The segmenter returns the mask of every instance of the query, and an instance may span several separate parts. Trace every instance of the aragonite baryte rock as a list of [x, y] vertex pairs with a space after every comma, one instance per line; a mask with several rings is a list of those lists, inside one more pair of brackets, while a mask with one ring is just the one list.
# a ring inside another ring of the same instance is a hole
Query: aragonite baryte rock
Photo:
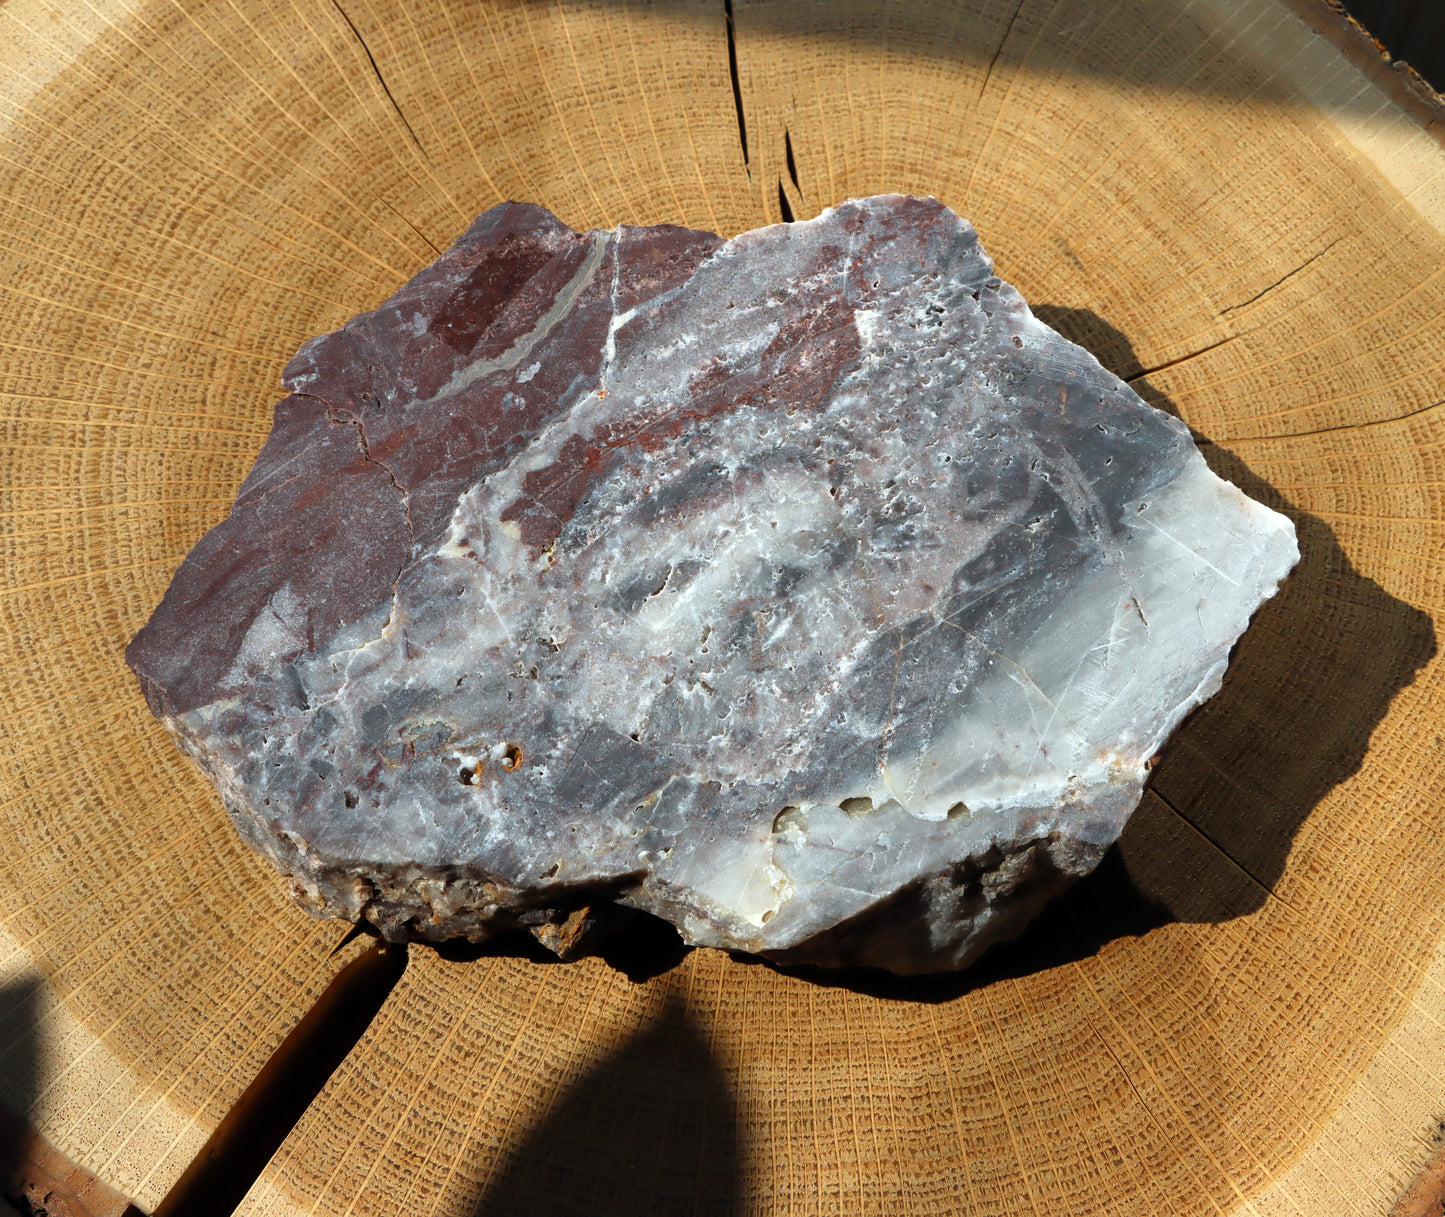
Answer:
[[689, 941], [798, 962], [877, 965], [904, 973], [956, 968], [1022, 927], [1047, 898], [1093, 867], [1139, 800], [1148, 763], [1184, 715], [1218, 689], [1231, 646], [1298, 557], [1292, 525], [1209, 472], [1182, 423], [1148, 406], [1090, 356], [1035, 319], [1018, 293], [996, 277], [971, 225], [934, 200], [889, 196], [846, 202], [811, 221], [759, 229], [732, 239], [669, 226], [575, 233], [538, 206], [499, 205], [379, 309], [305, 345], [288, 367], [271, 434], [227, 519], [197, 544], [128, 654], [154, 712], [215, 783], [243, 836], [290, 877], [297, 897], [316, 913], [371, 919], [390, 938], [482, 937], [523, 925], [551, 943], [571, 941], [600, 900], [648, 910], [673, 921]]

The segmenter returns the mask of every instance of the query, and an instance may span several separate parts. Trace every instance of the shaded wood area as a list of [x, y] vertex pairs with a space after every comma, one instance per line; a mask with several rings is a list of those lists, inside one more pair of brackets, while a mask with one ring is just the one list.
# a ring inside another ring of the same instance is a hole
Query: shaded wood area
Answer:
[[1438, 93], [1445, 85], [1445, 11], [1422, 0], [1349, 0], [1348, 5], [1342, 5], [1385, 50], [1392, 59], [1409, 65]]
[[639, 919], [601, 956], [563, 965], [520, 951], [414, 951], [404, 976], [239, 1206], [257, 1217], [491, 1213], [1368, 1214], [1425, 1212], [1445, 1101], [1445, 910], [1439, 897], [1445, 797], [1445, 684], [1437, 642], [1445, 589], [1445, 160], [1431, 108], [1320, 33], [1338, 16], [1295, 0], [917, 0], [485, 0], [266, 0], [8, 0], [0, 9], [0, 639], [0, 986], [0, 1098], [101, 1191], [154, 1209], [356, 948], [332, 954], [344, 928], [306, 919], [148, 713], [120, 655], [194, 540], [222, 517], [268, 430], [281, 368], [301, 342], [380, 302], [486, 208], [508, 197], [541, 202], [573, 226], [674, 222], [731, 233], [879, 191], [933, 194], [974, 221], [1001, 271], [1049, 321], [1194, 430], [1215, 470], [1297, 521], [1302, 567], [1242, 641], [1223, 693], [1184, 724], [1117, 850], [1021, 940], [962, 976], [922, 982], [783, 970], [696, 949]]

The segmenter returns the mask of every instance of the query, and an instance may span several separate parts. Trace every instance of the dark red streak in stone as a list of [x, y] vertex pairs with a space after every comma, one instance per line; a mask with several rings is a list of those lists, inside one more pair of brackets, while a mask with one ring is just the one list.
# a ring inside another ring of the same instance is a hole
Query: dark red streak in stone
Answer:
[[[277, 406], [270, 434], [228, 517], [201, 540], [184, 561], [155, 614], [126, 651], [154, 713], [177, 715], [225, 697], [249, 678], [234, 665], [250, 626], [284, 588], [297, 616], [266, 661], [285, 661], [319, 645], [387, 600], [410, 560], [439, 538], [463, 492], [525, 450], [543, 424], [595, 386], [613, 308], [613, 270], [609, 255], [549, 333], [533, 333], [560, 293], [573, 286], [594, 243], [537, 206], [505, 203], [480, 217], [450, 251], [415, 276], [381, 307], [304, 346], [283, 373], [292, 394]], [[617, 283], [619, 301], [641, 302], [686, 282], [719, 237], [670, 227], [649, 240], [620, 238], [624, 253]], [[538, 344], [512, 367], [481, 371], [474, 383], [431, 400], [461, 372], [502, 355], [525, 339]]]
[[501, 512], [501, 521], [518, 521], [521, 540], [527, 545], [540, 550], [556, 539], [582, 499], [597, 469], [611, 453], [610, 445], [588, 444], [580, 435], [573, 435], [566, 441], [554, 462], [545, 468], [527, 473], [522, 482], [523, 495]]
[[426, 327], [427, 333], [435, 335], [455, 350], [468, 353], [521, 287], [551, 260], [547, 252], [511, 237], [496, 251], [483, 258]]
[[590, 484], [607, 468], [612, 452], [632, 446], [650, 452], [662, 450], [687, 430], [706, 419], [779, 397], [809, 410], [822, 405], [838, 376], [856, 360], [860, 348], [852, 310], [835, 300], [826, 300], [820, 307], [782, 326], [755, 368], [735, 370], [718, 360], [688, 385], [684, 397], [691, 405], [673, 407], [649, 419], [623, 426], [607, 425], [588, 441], [576, 434], [568, 439], [550, 465], [525, 475], [521, 496], [504, 510], [500, 519], [518, 521], [523, 543], [540, 550], [555, 541], [584, 498]]

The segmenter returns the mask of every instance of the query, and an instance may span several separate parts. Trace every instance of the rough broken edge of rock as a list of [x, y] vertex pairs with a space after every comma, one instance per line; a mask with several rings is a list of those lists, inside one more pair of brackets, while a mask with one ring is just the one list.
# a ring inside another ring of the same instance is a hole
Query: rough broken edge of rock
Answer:
[[[473, 402], [469, 418], [432, 411], [433, 430], [387, 427], [397, 397], [439, 398], [480, 381], [474, 370], [517, 368], [551, 321], [581, 306], [567, 286], [608, 259], [608, 233], [574, 234], [541, 209], [505, 204], [480, 217], [456, 246], [377, 310], [302, 348], [285, 373], [293, 395], [278, 405], [271, 437], [237, 498], [234, 514], [193, 549], [158, 611], [127, 652], [154, 712], [215, 782], [244, 837], [291, 877], [296, 898], [316, 915], [371, 919], [390, 937], [483, 939], [503, 929], [524, 928], [565, 956], [583, 947], [607, 897], [667, 916], [693, 941], [758, 951], [780, 962], [901, 965], [906, 972], [967, 964], [988, 945], [1020, 931], [1044, 903], [1095, 865], [1139, 799], [1143, 786], [1124, 785], [1104, 796], [1095, 831], [1008, 839], [921, 877], [888, 898], [793, 946], [779, 946], [705, 924], [697, 915], [698, 897], [654, 889], [641, 901], [623, 885], [565, 892], [506, 885], [466, 867], [338, 866], [293, 834], [275, 831], [185, 722], [199, 708], [223, 704], [256, 675], [237, 668], [245, 630], [267, 609], [276, 580], [234, 577], [334, 541], [338, 527], [371, 535], [357, 568], [326, 573], [300, 604], [301, 619], [284, 623], [294, 655], [321, 646], [391, 592], [414, 558], [438, 542], [457, 496], [515, 449], [537, 418], [512, 418], [513, 431], [474, 451], [462, 469], [438, 459], [438, 452], [467, 438], [465, 425], [480, 416], [507, 417], [500, 400]], [[563, 384], [597, 372], [602, 352], [612, 343], [619, 304], [633, 306], [684, 283], [721, 244], [714, 235], [662, 228], [649, 258], [622, 269], [614, 262], [611, 318], [573, 317], [571, 344], [541, 373]], [[932, 921], [944, 904], [985, 908], [984, 932], [951, 943], [929, 941]], [[402, 311], [428, 299], [441, 302], [425, 332], [401, 333]], [[988, 283], [1021, 313], [1021, 323], [1043, 328], [1006, 284]], [[1217, 689], [1222, 663], [1198, 689], [1195, 705]], [[807, 369], [780, 365], [773, 373], [807, 384]], [[273, 531], [256, 528], [266, 498], [272, 499]], [[218, 611], [206, 599], [219, 586], [235, 601]], [[857, 322], [827, 337], [842, 347]], [[307, 391], [324, 380], [325, 401]], [[519, 530], [542, 526], [524, 515]], [[247, 526], [229, 527], [249, 510]], [[929, 204], [894, 199], [902, 207]]]

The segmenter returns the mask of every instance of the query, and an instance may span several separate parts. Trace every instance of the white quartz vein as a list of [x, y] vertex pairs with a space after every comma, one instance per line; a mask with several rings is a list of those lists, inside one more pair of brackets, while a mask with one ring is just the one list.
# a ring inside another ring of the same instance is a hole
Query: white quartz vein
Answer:
[[407, 408], [423, 408], [457, 393], [480, 380], [497, 372], [510, 370], [521, 364], [573, 309], [579, 296], [590, 284], [606, 255], [613, 234], [603, 231], [596, 231], [591, 234], [591, 243], [587, 254], [567, 284], [559, 291], [552, 304], [527, 333], [521, 336], [501, 354], [488, 359], [477, 359], [457, 370], [438, 391], [429, 398], [407, 402]]

